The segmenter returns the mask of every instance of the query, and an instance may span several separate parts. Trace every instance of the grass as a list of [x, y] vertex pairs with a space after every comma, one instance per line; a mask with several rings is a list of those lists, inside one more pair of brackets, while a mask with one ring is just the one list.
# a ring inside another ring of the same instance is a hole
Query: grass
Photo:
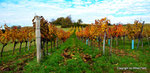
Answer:
[[[22, 70], [23, 70], [25, 65], [27, 65], [29, 61], [33, 60], [33, 58], [36, 58], [36, 50], [34, 44], [32, 44], [29, 50], [25, 51], [25, 47], [22, 47], [21, 53], [19, 53], [19, 48], [16, 48], [14, 56], [13, 53], [12, 49], [8, 50], [9, 51], [4, 51], [3, 56], [4, 57], [0, 57], [0, 73], [3, 72], [1, 73], [6, 72], [22, 72]], [[49, 53], [50, 52], [56, 51], [54, 49], [54, 46], [52, 51], [49, 49]], [[11, 43], [10, 43], [6, 46], [9, 46], [10, 48]], [[49, 45], [49, 48], [51, 47], [50, 44], [52, 43], [47, 44]], [[60, 44], [61, 43], [59, 39], [58, 43]]]
[[[66, 73], [66, 72], [73, 73], [79, 73], [83, 72], [90, 73], [109, 73], [128, 72], [132, 72], [137, 73], [135, 72], [141, 73], [145, 73], [150, 72], [150, 52], [149, 54], [150, 49], [146, 49], [147, 52], [143, 51], [142, 49], [136, 50], [135, 50], [120, 48], [119, 49], [114, 47], [113, 50], [112, 56], [109, 56], [108, 53], [109, 47], [106, 47], [106, 55], [104, 56], [102, 55], [102, 51], [95, 47], [87, 46], [87, 45], [76, 38], [75, 34], [73, 34], [68, 40], [59, 47], [59, 49], [55, 49], [55, 52], [54, 52], [50, 55], [42, 58], [42, 60], [40, 64], [39, 65], [36, 61], [36, 58], [34, 58], [34, 60], [29, 62], [24, 68], [24, 72], [26, 73], [30, 72], [35, 73], [39, 72], [40, 73], [47, 72]], [[146, 67], [146, 69], [133, 69], [121, 70], [120, 71], [121, 67], [125, 67], [132, 68], [136, 67], [138, 68], [142, 67]], [[120, 45], [119, 47], [124, 47]], [[128, 44], [127, 46], [129, 46]]]
[[0, 72], [3, 72], [1, 73], [6, 72], [18, 72], [22, 70], [26, 63], [32, 60], [33, 58], [34, 56], [35, 58], [35, 46], [31, 46], [30, 49], [30, 50], [25, 51], [24, 49], [26, 48], [22, 48], [22, 52], [20, 53], [19, 54], [19, 49], [20, 48], [16, 49], [16, 51], [14, 55], [12, 55], [12, 51], [8, 51], [3, 53], [3, 57], [0, 57]]
[[[71, 28], [62, 28], [64, 31], [67, 31]], [[60, 28], [62, 27], [59, 25], [55, 26], [58, 28]]]

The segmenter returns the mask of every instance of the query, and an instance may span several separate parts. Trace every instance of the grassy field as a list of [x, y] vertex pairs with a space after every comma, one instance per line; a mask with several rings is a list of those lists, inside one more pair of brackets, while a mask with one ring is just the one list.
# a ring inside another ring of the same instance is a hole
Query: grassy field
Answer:
[[23, 50], [26, 48], [22, 48], [22, 52], [20, 53], [19, 54], [19, 49], [16, 49], [16, 51], [14, 55], [12, 55], [12, 51], [8, 51], [3, 53], [3, 57], [0, 58], [0, 73], [4, 73], [8, 72], [12, 73], [13, 72], [18, 72], [22, 71], [24, 67], [29, 61], [33, 60], [34, 56], [35, 58], [36, 53], [35, 46], [31, 46], [30, 49], [31, 50], [25, 51]]
[[[67, 31], [71, 28], [62, 28], [64, 31]], [[60, 26], [56, 26], [57, 28], [61, 28], [62, 27]]]
[[[145, 50], [144, 50], [140, 48], [139, 50], [135, 50], [120, 48], [117, 47], [112, 49], [112, 56], [108, 56], [108, 51], [105, 56], [102, 55], [102, 51], [95, 47], [88, 46], [84, 43], [77, 39], [75, 35], [72, 35], [66, 42], [62, 44], [62, 46], [58, 49], [54, 50], [56, 51], [50, 55], [43, 58], [40, 64], [39, 65], [36, 61], [36, 58], [27, 65], [24, 68], [24, 72], [26, 73], [30, 72], [35, 73], [39, 72], [40, 73], [46, 72], [45, 73], [51, 72], [62, 73], [70, 72], [71, 73], [80, 73], [84, 72], [89, 73], [118, 73], [123, 72], [132, 73], [130, 72], [137, 73], [146, 73], [150, 72], [150, 50], [149, 48], [144, 47]], [[124, 67], [126, 67], [127, 70], [120, 70]], [[109, 47], [106, 47], [106, 50], [107, 52]]]
[[[0, 57], [0, 73], [11, 72], [16, 72], [14, 73], [22, 72], [24, 70], [24, 66], [28, 64], [28, 62], [29, 62], [34, 59], [36, 58], [36, 49], [34, 45], [31, 45], [30, 49], [26, 51], [25, 52], [25, 47], [22, 47], [22, 50], [20, 54], [19, 52], [19, 48], [16, 48], [14, 56], [11, 49], [9, 51], [5, 51], [3, 54], [3, 57]], [[51, 52], [50, 46], [51, 48], [50, 43], [50, 41], [48, 45], [49, 51], [49, 53], [52, 52], [56, 51], [54, 50], [54, 46]], [[6, 46], [10, 47], [12, 47], [8, 45], [12, 43], [10, 43]], [[60, 45], [60, 43], [62, 42], [58, 41]]]

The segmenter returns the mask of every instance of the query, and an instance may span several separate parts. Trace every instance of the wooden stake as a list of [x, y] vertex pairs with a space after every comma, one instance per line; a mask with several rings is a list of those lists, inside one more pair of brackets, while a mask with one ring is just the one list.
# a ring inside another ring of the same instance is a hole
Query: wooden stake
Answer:
[[104, 34], [103, 46], [103, 55], [105, 55], [105, 43], [106, 35], [106, 31]]
[[141, 37], [142, 32], [143, 30], [143, 26], [145, 22], [146, 21], [143, 21], [141, 31], [138, 38], [138, 44], [136, 49], [138, 49]]
[[40, 63], [41, 55], [41, 39], [40, 26], [40, 17], [39, 16], [35, 16], [36, 18], [36, 42], [37, 54], [37, 62]]

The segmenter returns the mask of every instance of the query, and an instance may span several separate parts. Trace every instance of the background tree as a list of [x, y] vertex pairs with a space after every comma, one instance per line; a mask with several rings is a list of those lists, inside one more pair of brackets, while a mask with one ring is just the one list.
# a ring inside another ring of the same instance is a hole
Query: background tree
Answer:
[[71, 15], [67, 16], [65, 19], [65, 23], [67, 26], [72, 25], [72, 20]]
[[77, 23], [79, 28], [79, 24], [80, 26], [83, 21], [80, 19], [78, 19]]

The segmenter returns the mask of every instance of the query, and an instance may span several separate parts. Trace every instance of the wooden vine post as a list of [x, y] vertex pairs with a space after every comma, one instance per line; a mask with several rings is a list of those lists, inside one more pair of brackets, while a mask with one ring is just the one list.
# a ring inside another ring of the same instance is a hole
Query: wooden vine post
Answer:
[[141, 37], [144, 38], [142, 36], [143, 28], [145, 21], [143, 21], [140, 34], [139, 34], [138, 38], [138, 42], [137, 49], [138, 49], [140, 43]]
[[103, 46], [103, 55], [105, 55], [105, 44], [106, 36], [106, 32], [105, 30], [104, 35]]
[[37, 62], [40, 63], [41, 55], [41, 39], [40, 26], [40, 17], [39, 16], [35, 16], [36, 20], [36, 42], [37, 54]]
[[110, 55], [111, 57], [112, 47], [112, 37], [111, 35], [111, 39], [110, 42], [111, 40], [110, 45]]
[[28, 51], [29, 49], [29, 37], [28, 39]]

